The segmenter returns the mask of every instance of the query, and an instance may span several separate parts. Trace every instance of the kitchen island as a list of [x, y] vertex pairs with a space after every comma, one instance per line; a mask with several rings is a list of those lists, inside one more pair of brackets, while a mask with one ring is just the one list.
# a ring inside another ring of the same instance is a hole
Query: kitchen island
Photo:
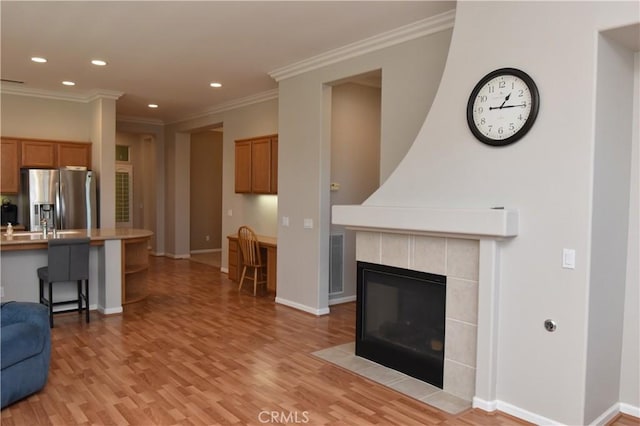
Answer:
[[[147, 242], [153, 234], [150, 230], [118, 228], [112, 229], [68, 230], [58, 231], [57, 238], [78, 238], [87, 237], [91, 238], [90, 263], [90, 309], [97, 309], [104, 314], [113, 314], [122, 312], [122, 304], [140, 300], [145, 297], [147, 292], [146, 271], [148, 264]], [[15, 232], [12, 236], [1, 235], [0, 241], [1, 291], [0, 297], [2, 301], [12, 300], [38, 302], [39, 298], [37, 268], [47, 265], [47, 240], [38, 232]], [[53, 299], [64, 299], [75, 291], [75, 283], [65, 283], [56, 286]], [[47, 238], [53, 238], [51, 232]]]

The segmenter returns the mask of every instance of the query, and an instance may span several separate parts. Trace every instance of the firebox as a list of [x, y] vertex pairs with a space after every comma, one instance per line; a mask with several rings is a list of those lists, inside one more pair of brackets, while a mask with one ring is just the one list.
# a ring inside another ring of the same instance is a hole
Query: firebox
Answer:
[[357, 262], [357, 286], [356, 355], [404, 373], [442, 388], [443, 379], [445, 330], [446, 276], [365, 262]]

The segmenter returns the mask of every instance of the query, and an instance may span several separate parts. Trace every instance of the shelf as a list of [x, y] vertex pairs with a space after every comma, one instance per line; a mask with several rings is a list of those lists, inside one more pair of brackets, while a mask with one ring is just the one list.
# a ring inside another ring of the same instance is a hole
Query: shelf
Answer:
[[147, 274], [149, 266], [148, 237], [144, 237], [127, 240], [123, 240], [122, 247], [122, 305], [139, 302], [148, 296], [149, 290]]

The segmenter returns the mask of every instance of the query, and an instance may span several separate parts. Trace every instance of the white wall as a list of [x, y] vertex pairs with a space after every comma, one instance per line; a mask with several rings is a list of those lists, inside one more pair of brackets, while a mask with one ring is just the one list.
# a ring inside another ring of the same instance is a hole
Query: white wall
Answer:
[[91, 140], [91, 111], [88, 104], [79, 102], [40, 98], [6, 94], [1, 94], [2, 106], [1, 110], [0, 131], [3, 136], [86, 142]]
[[[374, 70], [382, 69], [381, 164], [381, 178], [392, 169], [414, 139], [420, 125], [430, 106], [441, 77], [452, 31], [447, 30], [350, 59], [312, 71], [279, 81], [279, 209], [278, 215], [290, 217], [289, 227], [280, 226], [278, 230], [278, 288], [277, 301], [317, 314], [326, 313], [328, 309], [328, 247], [330, 228], [329, 207], [330, 161], [330, 128], [325, 125], [330, 122], [330, 97], [322, 85]], [[314, 229], [303, 229], [304, 218], [313, 219]]]
[[633, 76], [634, 61], [632, 52], [600, 35], [598, 42], [597, 78], [593, 188], [593, 208], [591, 228], [589, 288], [585, 421], [591, 422], [619, 401], [620, 375], [610, 373], [619, 370], [621, 357], [625, 290], [629, 227], [629, 209], [633, 96], [634, 81]]
[[636, 415], [640, 415], [640, 264], [640, 233], [639, 229], [640, 225], [640, 53], [635, 53], [635, 72], [632, 133], [631, 177], [629, 212], [629, 226], [624, 318], [623, 343], [622, 348], [620, 382], [620, 402], [627, 405], [629, 409], [635, 407]]
[[[535, 413], [539, 421], [552, 420], [568, 424], [581, 424], [593, 420], [593, 415], [610, 397], [609, 383], [605, 383], [607, 395], [586, 397], [587, 359], [587, 338], [588, 320], [593, 178], [598, 30], [638, 22], [638, 2], [460, 2], [457, 7], [456, 22], [447, 64], [436, 99], [414, 144], [397, 169], [366, 204], [458, 208], [482, 208], [501, 206], [519, 209], [519, 236], [502, 244], [497, 392], [501, 406], [519, 415]], [[500, 67], [516, 67], [528, 72], [537, 83], [541, 97], [540, 112], [536, 123], [525, 138], [513, 145], [501, 148], [488, 147], [474, 139], [466, 124], [465, 107], [474, 85], [487, 73]], [[561, 268], [562, 248], [574, 248], [577, 254], [575, 270]], [[546, 318], [554, 318], [559, 326], [555, 333], [547, 333], [542, 325]], [[478, 22], [500, 22], [496, 24], [478, 28]], [[595, 403], [594, 397], [598, 400], [593, 409], [585, 407], [586, 402]], [[607, 114], [622, 113], [617, 109]]]

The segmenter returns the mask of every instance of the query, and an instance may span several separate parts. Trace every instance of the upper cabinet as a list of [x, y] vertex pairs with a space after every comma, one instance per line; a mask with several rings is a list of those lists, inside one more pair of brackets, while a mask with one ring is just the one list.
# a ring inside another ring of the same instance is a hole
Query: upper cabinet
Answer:
[[61, 142], [57, 144], [57, 161], [58, 167], [73, 166], [83, 166], [89, 169], [91, 168], [91, 143], [67, 143]]
[[54, 168], [56, 165], [56, 160], [55, 151], [56, 153], [55, 142], [45, 141], [21, 140], [20, 144], [21, 146], [21, 161], [20, 166], [24, 168], [30, 167], [33, 168]]
[[237, 140], [235, 147], [235, 193], [277, 194], [277, 178], [278, 162], [277, 158], [278, 148], [278, 135], [269, 135], [247, 139]]
[[36, 140], [3, 137], [1, 147], [0, 194], [17, 194], [20, 189], [20, 168], [55, 168], [69, 166], [81, 166], [90, 169], [92, 147], [91, 143]]
[[53, 168], [69, 166], [79, 166], [91, 168], [91, 143], [70, 142], [66, 142], [39, 140], [20, 140], [21, 152], [21, 158], [20, 167], [25, 168]]
[[17, 194], [19, 191], [19, 145], [18, 140], [2, 138], [0, 155], [1, 159], [0, 182], [0, 193], [5, 194]]

